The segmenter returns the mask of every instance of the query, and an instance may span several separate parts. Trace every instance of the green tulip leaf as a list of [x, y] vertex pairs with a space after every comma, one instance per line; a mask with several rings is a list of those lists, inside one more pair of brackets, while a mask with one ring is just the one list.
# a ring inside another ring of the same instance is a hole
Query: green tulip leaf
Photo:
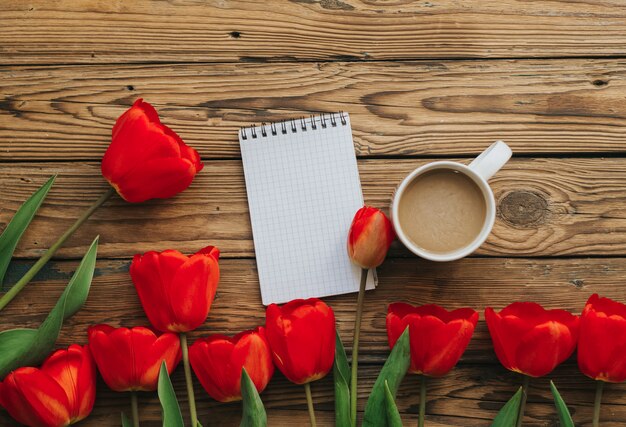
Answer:
[[5, 229], [0, 237], [0, 286], [2, 286], [5, 274], [16, 247], [22, 236], [37, 212], [48, 193], [54, 182], [56, 175], [52, 177], [23, 203], [17, 211]]
[[575, 427], [570, 413], [565, 403], [555, 385], [552, 380], [550, 383], [550, 388], [554, 398], [555, 404], [561, 427]]
[[395, 402], [394, 397], [389, 388], [388, 382], [386, 379], [384, 383], [385, 391], [385, 402], [387, 418], [387, 422], [390, 427], [403, 427], [401, 417]]
[[510, 400], [503, 406], [492, 423], [490, 427], [516, 427], [517, 419], [519, 411], [523, 392], [521, 386]]
[[133, 427], [133, 425], [131, 421], [128, 417], [123, 411], [121, 414], [121, 417], [122, 427]]
[[162, 419], [164, 427], [184, 427], [183, 417], [168, 373], [165, 361], [163, 361], [159, 372], [158, 385], [158, 395], [162, 409]]
[[64, 320], [76, 313], [83, 305], [88, 295], [92, 280], [97, 256], [98, 237], [96, 237], [88, 250], [55, 306], [42, 323], [38, 329], [12, 329], [0, 333], [0, 378], [4, 378], [8, 373], [21, 366], [34, 366], [40, 364], [52, 350], [57, 339]]
[[399, 338], [384, 365], [374, 385], [366, 405], [364, 415], [362, 427], [388, 427], [392, 425], [388, 422], [385, 404], [385, 380], [391, 393], [394, 398], [400, 384], [406, 373], [409, 367], [410, 363], [409, 333], [407, 328]]
[[243, 413], [240, 427], [267, 427], [267, 418], [264, 406], [255, 386], [244, 368], [242, 368], [241, 385], [241, 390], [243, 402]]
[[336, 345], [335, 358], [333, 367], [333, 371], [335, 398], [335, 425], [338, 427], [351, 427], [350, 397], [350, 377], [351, 373], [350, 368], [344, 347], [338, 332], [336, 332]]

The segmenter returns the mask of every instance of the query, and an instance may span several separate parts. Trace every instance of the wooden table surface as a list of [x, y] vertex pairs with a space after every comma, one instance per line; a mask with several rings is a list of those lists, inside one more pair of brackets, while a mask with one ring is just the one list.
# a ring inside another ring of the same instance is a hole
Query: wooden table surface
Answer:
[[[58, 346], [86, 342], [86, 326], [100, 322], [128, 326], [147, 324], [128, 274], [129, 261], [134, 253], [172, 248], [191, 253], [210, 243], [221, 248], [223, 276], [209, 319], [193, 337], [214, 333], [231, 334], [264, 323], [237, 136], [240, 125], [345, 109], [350, 113], [366, 203], [387, 208], [394, 188], [411, 169], [435, 159], [457, 159], [465, 163], [497, 138], [505, 139], [516, 155], [492, 181], [499, 212], [492, 235], [474, 256], [454, 263], [436, 264], [414, 258], [397, 241], [379, 273], [380, 287], [366, 296], [359, 395], [362, 405], [387, 354], [385, 315], [389, 302], [436, 303], [449, 307], [499, 308], [517, 300], [530, 300], [578, 313], [593, 292], [626, 301], [626, 4], [621, 0], [463, 0], [293, 0], [288, 2], [204, 0], [55, 0], [16, 0], [0, 2], [0, 230], [4, 227], [21, 202], [54, 173], [60, 177], [18, 248], [5, 286], [13, 284], [62, 231], [108, 187], [98, 168], [115, 119], [139, 96], [156, 105], [164, 121], [200, 152], [206, 166], [188, 190], [172, 199], [131, 206], [115, 196], [76, 233], [29, 287], [0, 315], [1, 329], [37, 326], [58, 297], [92, 238], [100, 234], [99, 258], [91, 293], [84, 309], [65, 323]], [[520, 378], [498, 365], [482, 315], [476, 333], [459, 365], [445, 378], [431, 381], [426, 412], [428, 426], [486, 426], [519, 385]], [[263, 396], [271, 426], [307, 425], [304, 392], [277, 373]], [[578, 372], [574, 357], [551, 373], [578, 425], [590, 425], [595, 384]], [[546, 378], [531, 381], [525, 426], [558, 425]], [[118, 426], [120, 410], [129, 411], [128, 396], [111, 392], [99, 382], [96, 407], [84, 426]], [[205, 426], [237, 426], [241, 406], [216, 403], [196, 384], [199, 412]], [[602, 425], [626, 425], [626, 386], [609, 384], [605, 389]], [[349, 349], [356, 294], [326, 299], [337, 313], [339, 331]], [[407, 425], [415, 424], [418, 407], [418, 381], [407, 375], [399, 391], [397, 402]], [[312, 386], [320, 425], [333, 425], [333, 390], [330, 376]], [[160, 408], [154, 393], [140, 396], [142, 426], [159, 426]], [[172, 377], [187, 415], [181, 366]], [[15, 425], [2, 410], [0, 425]]]

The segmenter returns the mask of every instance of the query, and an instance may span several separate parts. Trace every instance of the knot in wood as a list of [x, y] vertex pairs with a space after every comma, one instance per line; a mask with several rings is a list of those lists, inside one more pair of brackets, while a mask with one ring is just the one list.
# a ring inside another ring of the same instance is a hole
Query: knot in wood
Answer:
[[542, 195], [527, 191], [518, 190], [520, 191], [513, 191], [505, 195], [501, 200], [499, 204], [499, 209], [501, 217], [508, 223], [514, 226], [521, 227], [532, 227], [540, 224], [544, 222], [548, 211], [548, 204], [546, 200]]

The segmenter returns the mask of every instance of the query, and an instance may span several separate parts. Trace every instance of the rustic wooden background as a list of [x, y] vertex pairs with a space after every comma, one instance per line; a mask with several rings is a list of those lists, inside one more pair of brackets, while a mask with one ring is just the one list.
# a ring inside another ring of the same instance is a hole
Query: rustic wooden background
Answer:
[[[0, 3], [0, 230], [22, 201], [55, 172], [60, 177], [19, 247], [5, 287], [16, 281], [62, 230], [108, 187], [99, 174], [99, 161], [107, 145], [114, 120], [139, 96], [154, 104], [168, 124], [201, 153], [206, 166], [189, 189], [174, 199], [131, 206], [115, 196], [86, 223], [30, 285], [0, 316], [1, 329], [37, 325], [52, 306], [95, 234], [101, 236], [96, 275], [86, 307], [65, 324], [59, 346], [86, 342], [86, 326], [100, 322], [127, 326], [147, 324], [128, 275], [129, 259], [137, 252], [173, 248], [190, 253], [210, 243], [222, 249], [223, 278], [208, 321], [195, 335], [234, 333], [263, 323], [264, 310], [260, 300], [237, 136], [239, 125], [344, 109], [350, 113], [366, 203], [386, 208], [394, 187], [409, 170], [434, 159], [451, 158], [466, 162], [494, 140], [502, 137], [516, 155], [492, 181], [499, 212], [493, 234], [474, 257], [444, 265], [417, 260], [397, 243], [380, 271], [380, 287], [366, 296], [359, 395], [362, 404], [388, 352], [384, 321], [389, 302], [438, 303], [448, 307], [501, 308], [514, 300], [531, 300], [579, 313], [592, 292], [626, 301], [626, 250], [626, 4], [621, 0], [418, 0], [294, 0], [290, 1], [162, 0], [13, 0]], [[486, 426], [518, 386], [521, 378], [498, 365], [483, 318], [463, 360], [447, 377], [430, 382], [426, 419], [430, 426]], [[263, 396], [271, 426], [307, 425], [304, 393], [277, 373]], [[574, 357], [551, 374], [579, 425], [590, 426], [594, 384], [578, 372]], [[532, 381], [524, 425], [553, 427], [557, 422], [546, 378]], [[100, 382], [95, 410], [83, 426], [117, 426], [120, 411], [129, 409], [128, 396], [112, 393]], [[200, 416], [205, 426], [237, 426], [240, 404], [217, 404], [196, 386]], [[602, 426], [626, 424], [625, 385], [609, 385], [605, 390]], [[355, 294], [327, 299], [337, 313], [339, 331], [350, 348]], [[409, 375], [399, 391], [398, 404], [407, 424], [415, 423], [418, 406], [418, 381]], [[320, 425], [333, 425], [333, 394], [330, 377], [313, 385]], [[140, 396], [142, 426], [159, 426], [160, 409], [154, 393]], [[173, 377], [187, 415], [181, 366]], [[4, 411], [0, 413], [0, 425], [14, 426]]]

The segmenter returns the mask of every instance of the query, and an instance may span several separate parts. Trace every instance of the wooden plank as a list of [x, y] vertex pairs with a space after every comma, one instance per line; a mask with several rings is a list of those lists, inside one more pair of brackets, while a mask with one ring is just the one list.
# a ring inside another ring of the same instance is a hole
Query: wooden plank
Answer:
[[540, 0], [533, 1], [511, 0], [497, 2], [441, 0], [397, 3], [363, 2], [356, 0], [295, 0], [271, 4], [254, 1], [223, 2], [216, 0], [205, 2], [180, 1], [166, 2], [143, 0], [132, 2], [113, 2], [60, 0], [52, 3], [43, 0], [25, 1], [4, 2], [0, 7], [0, 64], [116, 63], [153, 61], [168, 62], [260, 61], [323, 60], [345, 59], [356, 60], [414, 58], [536, 57], [622, 55], [626, 52], [626, 30], [623, 24], [626, 14], [623, 2], [615, 0], [573, 2]]
[[[388, 352], [384, 319], [389, 302], [402, 300], [417, 304], [438, 303], [449, 308], [472, 306], [481, 312], [488, 305], [499, 308], [515, 300], [533, 300], [552, 308], [558, 307], [579, 313], [589, 295], [595, 292], [623, 301], [626, 297], [624, 289], [618, 285], [626, 274], [626, 259], [467, 259], [447, 265], [406, 258], [389, 260], [379, 270], [380, 283], [377, 289], [367, 293], [362, 334], [360, 397], [362, 405]], [[459, 365], [446, 377], [430, 381], [427, 412], [434, 425], [478, 426], [486, 424], [515, 390], [520, 380], [518, 375], [507, 371], [497, 363], [481, 313], [481, 320], [467, 351]], [[146, 320], [128, 275], [128, 260], [105, 260], [99, 259], [91, 292], [85, 307], [64, 324], [58, 346], [63, 347], [75, 342], [85, 343], [87, 325], [104, 322], [117, 326], [146, 325]], [[192, 335], [192, 339], [212, 333], [232, 334], [263, 323], [264, 317], [253, 260], [222, 260], [222, 279], [208, 321]], [[34, 327], [41, 321], [60, 293], [77, 265], [76, 261], [51, 262], [0, 316], [4, 330], [15, 327]], [[590, 425], [593, 395], [593, 382], [580, 374], [573, 358], [550, 375], [557, 384], [573, 412], [576, 425]], [[263, 395], [273, 425], [280, 425], [290, 419], [306, 422], [305, 401], [299, 387], [290, 384], [278, 373]], [[555, 425], [555, 416], [546, 379], [532, 381], [526, 425]], [[94, 416], [85, 425], [115, 425], [121, 410], [127, 410], [128, 396], [110, 392], [100, 383]], [[200, 413], [205, 425], [231, 426], [239, 423], [239, 404], [223, 405], [210, 400], [197, 384]], [[351, 348], [351, 334], [356, 296], [351, 294], [326, 299], [336, 312], [338, 329], [347, 347]], [[604, 399], [605, 425], [618, 425], [626, 419], [626, 407], [623, 397], [626, 384], [607, 386]], [[403, 383], [397, 399], [406, 422], [414, 422], [417, 411], [417, 377], [408, 376]], [[322, 425], [331, 425], [333, 394], [331, 382], [329, 377], [313, 386]], [[141, 396], [143, 418], [151, 425], [158, 425], [159, 408], [153, 393]], [[31, 261], [18, 261], [11, 265], [6, 285], [14, 283], [29, 266]], [[175, 387], [184, 402], [183, 374], [179, 367], [174, 376]], [[0, 423], [5, 426], [6, 416], [0, 413]]]
[[[626, 158], [554, 159], [513, 159], [491, 182], [498, 206], [498, 215], [492, 235], [477, 253], [490, 256], [605, 255], [626, 255], [626, 218], [623, 213], [626, 194]], [[126, 257], [133, 253], [172, 247], [185, 252], [192, 252], [210, 243], [220, 247], [224, 257], [248, 257], [254, 254], [241, 161], [208, 161], [192, 186], [174, 199], [148, 202], [140, 205], [129, 206], [116, 196], [102, 208], [70, 239], [59, 253], [59, 257], [81, 257], [96, 234], [101, 236], [100, 254], [104, 257]], [[52, 174], [60, 174], [37, 218], [25, 234], [16, 252], [18, 257], [34, 257], [39, 255], [108, 187], [100, 175], [99, 163], [19, 163], [15, 164], [0, 164], [0, 229], [4, 227], [20, 204]], [[394, 189], [405, 175], [429, 160], [361, 160], [359, 165], [366, 203], [384, 208], [388, 206]], [[397, 241], [392, 248], [394, 256], [405, 256], [409, 253]]]
[[174, 129], [205, 158], [240, 157], [236, 130], [245, 125], [301, 116], [316, 112], [346, 110], [351, 114], [356, 150], [359, 156], [474, 155], [495, 139], [505, 139], [516, 153], [557, 153], [626, 152], [624, 121], [626, 117], [626, 62], [622, 60], [573, 60], [543, 61], [517, 61], [413, 62], [177, 65], [33, 67], [9, 67], [0, 69], [0, 91], [5, 97], [0, 103], [0, 160], [100, 159], [110, 140], [110, 132], [115, 119], [139, 96], [157, 105], [165, 123]]

